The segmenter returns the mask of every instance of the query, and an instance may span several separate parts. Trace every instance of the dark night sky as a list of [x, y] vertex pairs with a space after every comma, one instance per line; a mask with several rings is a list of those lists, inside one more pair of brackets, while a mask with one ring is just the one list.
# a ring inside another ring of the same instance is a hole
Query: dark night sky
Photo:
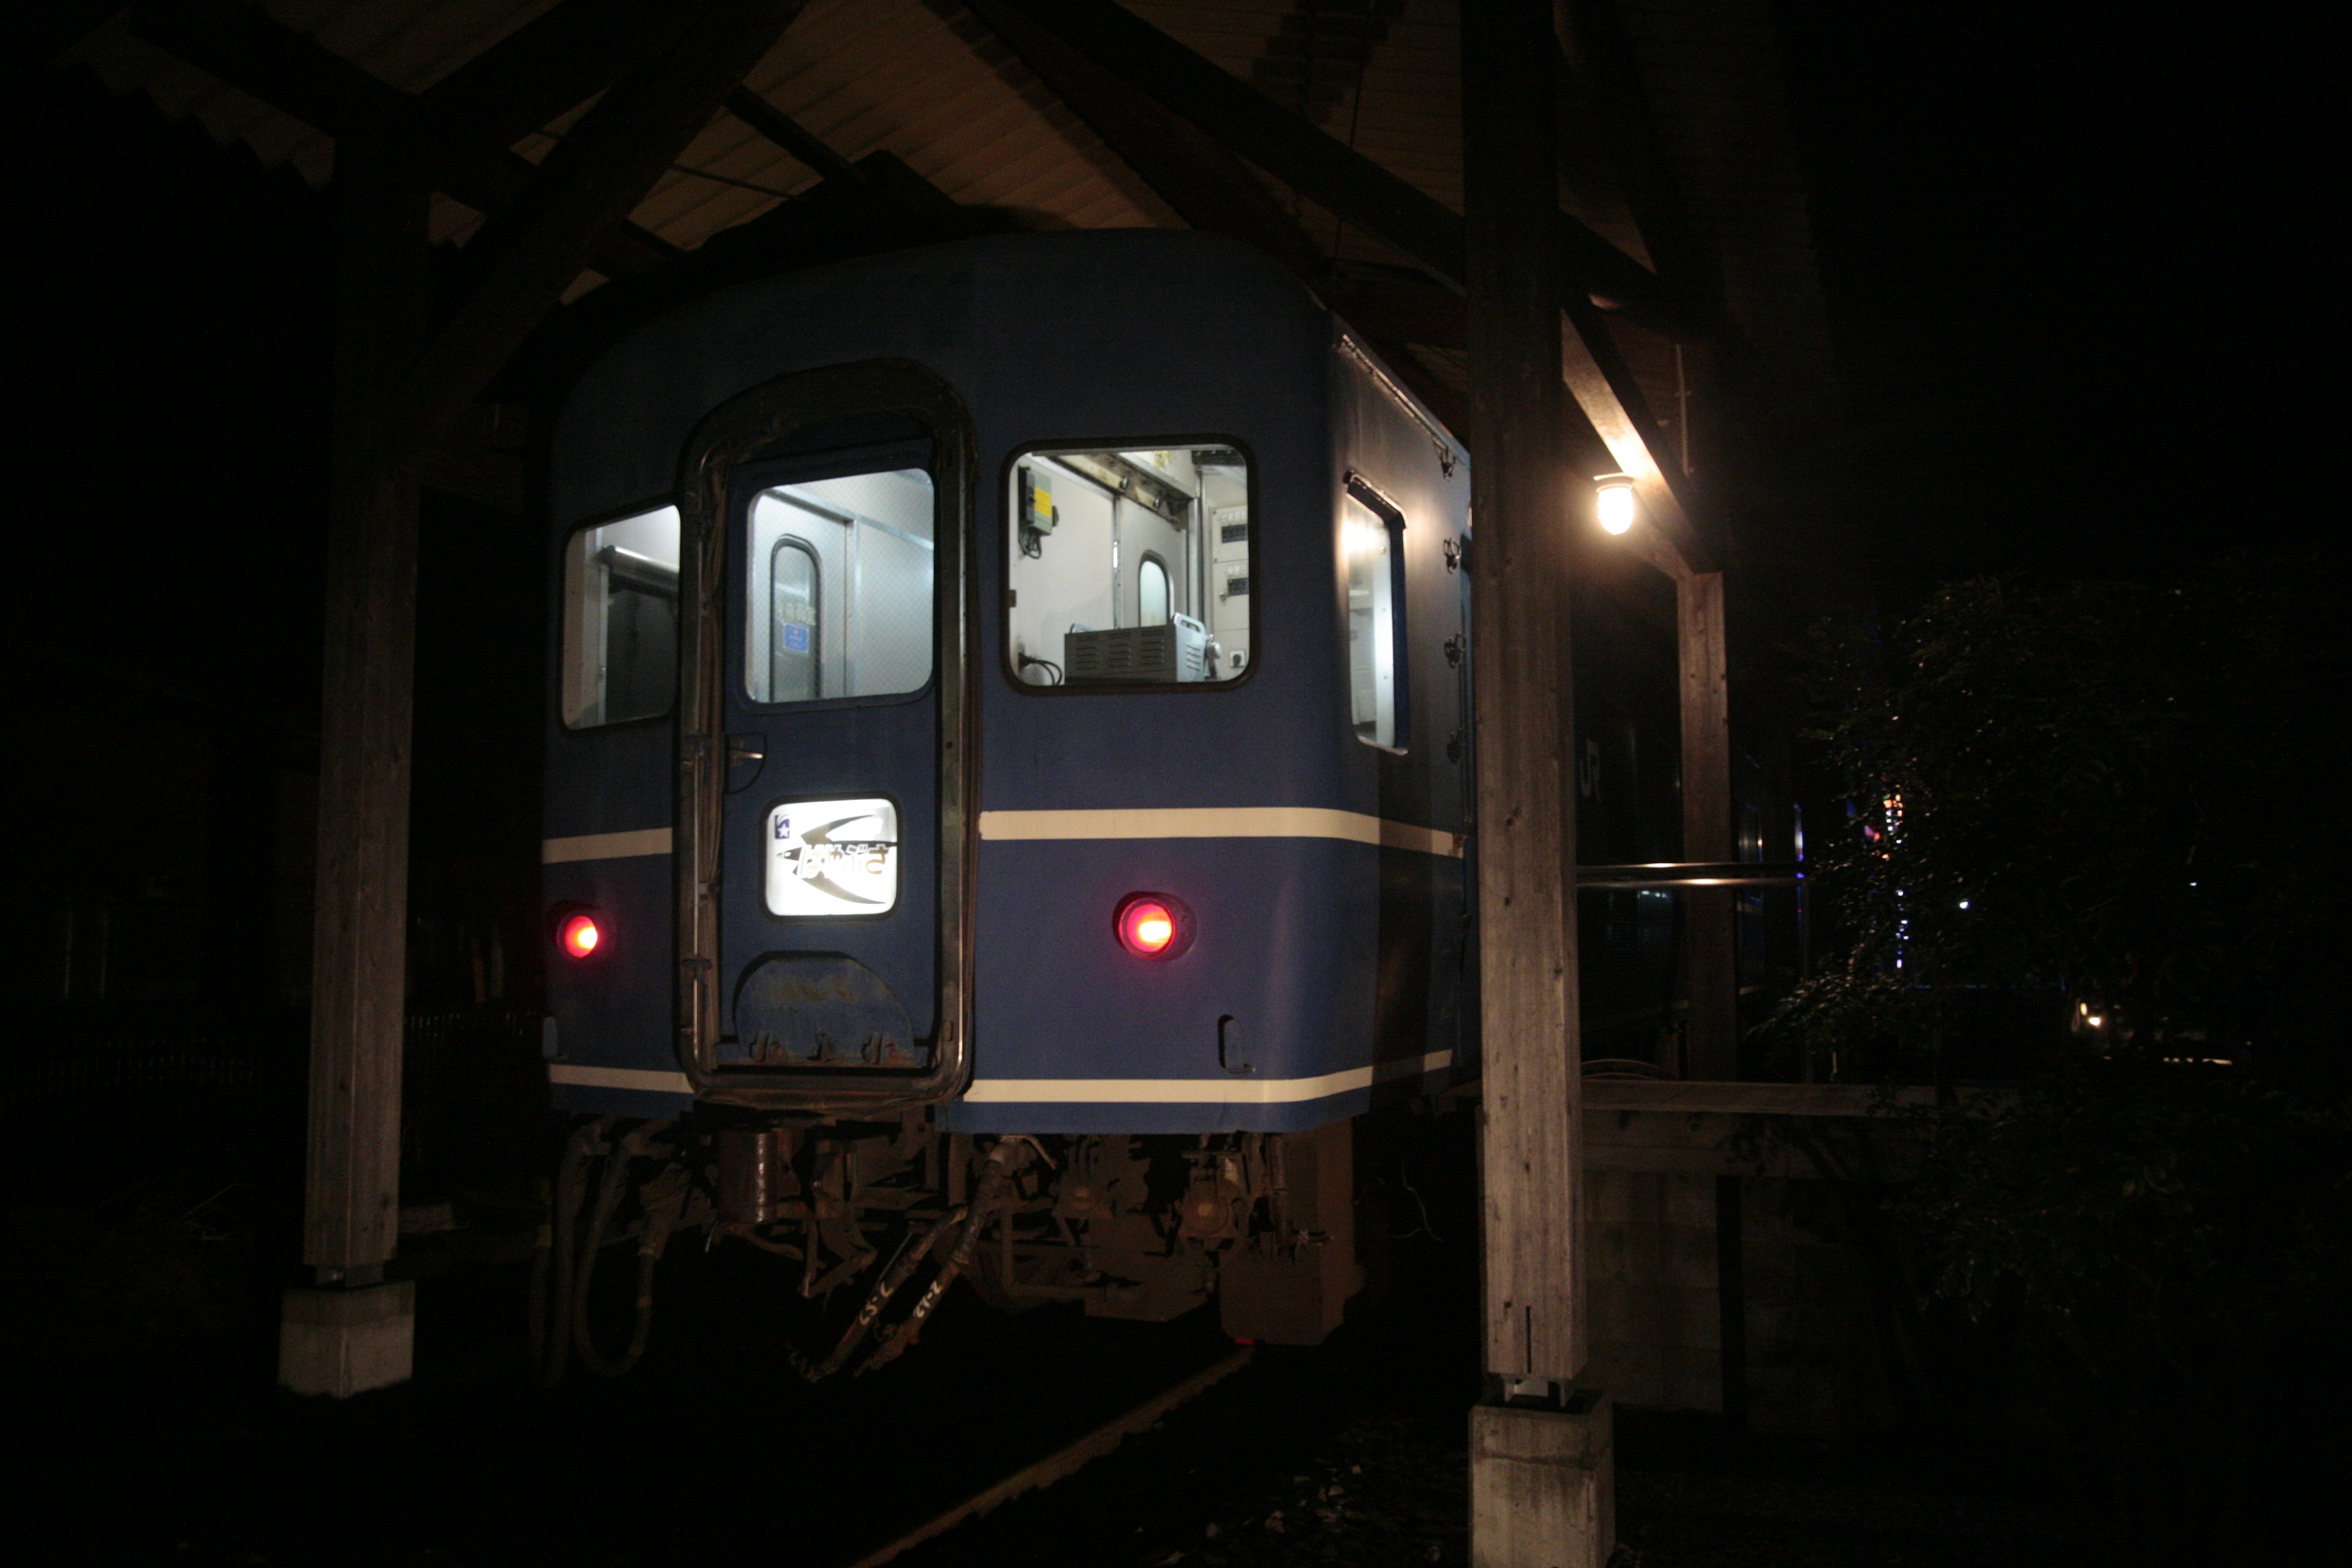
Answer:
[[1860, 522], [1883, 574], [1900, 582], [2016, 567], [2097, 575], [2160, 574], [2225, 550], [2318, 547], [2336, 531], [2331, 511], [2312, 504], [2320, 472], [2329, 315], [2321, 306], [2322, 238], [2341, 174], [2324, 177], [2321, 73], [2336, 50], [2317, 36], [2316, 10], [2058, 5], [1916, 8], [1861, 0], [1780, 0], [1791, 102], [1803, 148], [1835, 350], [1849, 403]]

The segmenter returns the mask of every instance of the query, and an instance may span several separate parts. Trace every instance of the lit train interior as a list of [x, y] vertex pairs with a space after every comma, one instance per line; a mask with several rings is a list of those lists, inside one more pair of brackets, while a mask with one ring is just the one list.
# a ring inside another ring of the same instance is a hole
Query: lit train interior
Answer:
[[1022, 679], [1034, 685], [1144, 684], [1232, 679], [1246, 669], [1250, 655], [1251, 524], [1246, 458], [1230, 445], [1196, 445], [1153, 450], [1058, 449], [1031, 451], [1013, 465], [1007, 516], [1013, 552], [1010, 581], [1010, 657]]

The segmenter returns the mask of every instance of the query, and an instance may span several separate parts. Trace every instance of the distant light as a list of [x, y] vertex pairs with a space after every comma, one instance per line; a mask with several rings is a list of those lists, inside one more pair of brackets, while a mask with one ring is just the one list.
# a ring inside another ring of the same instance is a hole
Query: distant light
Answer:
[[1598, 519], [1603, 530], [1613, 535], [1622, 535], [1629, 531], [1636, 518], [1638, 504], [1633, 476], [1622, 473], [1596, 476]]
[[2104, 1016], [2088, 1015], [2085, 1020], [2088, 1026], [2094, 1028], [2104, 1027]]
[[1967, 900], [1960, 900], [1958, 906], [1959, 910], [1966, 910], [1969, 909], [1971, 903]]

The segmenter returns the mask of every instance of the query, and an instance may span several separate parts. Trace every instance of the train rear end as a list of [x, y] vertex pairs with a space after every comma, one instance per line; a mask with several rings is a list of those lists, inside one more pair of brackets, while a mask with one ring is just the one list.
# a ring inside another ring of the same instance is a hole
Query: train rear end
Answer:
[[1165, 1320], [1220, 1296], [1227, 1328], [1248, 1339], [1319, 1341], [1362, 1281], [1355, 1246], [1359, 1124], [1374, 1108], [1438, 1092], [1466, 1067], [1466, 468], [1450, 437], [1297, 286], [1243, 251], [1188, 235], [1038, 237], [944, 247], [758, 284], [654, 325], [591, 370], [558, 434], [554, 570], [560, 613], [548, 753], [549, 1079], [556, 1105], [579, 1118], [559, 1191], [558, 1299], [580, 1295], [608, 1237], [703, 1228], [782, 1255], [803, 1295], [856, 1301], [844, 1342], [808, 1361], [813, 1373], [898, 1354], [958, 1277], [1001, 1307], [1075, 1300], [1091, 1314]]

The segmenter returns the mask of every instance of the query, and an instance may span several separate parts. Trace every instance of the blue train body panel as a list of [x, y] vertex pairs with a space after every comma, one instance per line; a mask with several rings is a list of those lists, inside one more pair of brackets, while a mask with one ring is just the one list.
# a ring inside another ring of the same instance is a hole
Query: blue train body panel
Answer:
[[[699, 420], [751, 388], [793, 372], [878, 360], [913, 361], [951, 386], [968, 411], [978, 458], [968, 686], [976, 712], [969, 1087], [939, 1108], [942, 1125], [970, 1132], [1300, 1131], [1364, 1110], [1377, 1096], [1436, 1089], [1466, 1068], [1473, 975], [1465, 828], [1468, 701], [1464, 580], [1454, 565], [1467, 536], [1468, 471], [1458, 449], [1297, 283], [1244, 248], [1197, 235], [1139, 232], [1013, 237], [894, 255], [733, 289], [670, 315], [611, 350], [582, 380], [554, 437], [551, 569], [562, 637], [567, 543], [583, 525], [660, 506], [675, 497], [680, 456]], [[1009, 647], [1013, 462], [1042, 443], [1113, 447], [1225, 442], [1246, 458], [1253, 548], [1237, 589], [1253, 599], [1246, 674], [1178, 689], [1038, 690], [1015, 679]], [[771, 714], [783, 748], [729, 805], [720, 941], [730, 954], [822, 946], [887, 980], [919, 1036], [938, 1026], [927, 785], [937, 691]], [[550, 680], [544, 886], [550, 907], [593, 906], [610, 927], [609, 950], [581, 964], [550, 954], [555, 1102], [573, 1110], [674, 1116], [693, 1101], [674, 1048], [676, 728], [668, 716], [568, 728], [562, 673]], [[897, 802], [904, 899], [889, 914], [792, 927], [761, 901], [761, 847], [745, 829], [780, 799], [831, 792]], [[1351, 722], [1349, 568], [1340, 556], [1351, 476], [1396, 521], [1404, 651], [1394, 677], [1405, 729], [1387, 748], [1365, 743]], [[1167, 962], [1141, 962], [1119, 945], [1112, 912], [1139, 889], [1176, 897], [1198, 918], [1192, 949]], [[729, 631], [728, 668], [749, 668], [740, 626]], [[740, 538], [730, 542], [729, 573], [750, 571]]]

